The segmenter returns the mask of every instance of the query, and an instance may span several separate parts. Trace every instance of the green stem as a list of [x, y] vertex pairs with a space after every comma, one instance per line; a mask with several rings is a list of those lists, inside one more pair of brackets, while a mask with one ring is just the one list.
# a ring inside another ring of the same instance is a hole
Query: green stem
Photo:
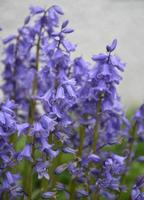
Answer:
[[[29, 165], [29, 169], [27, 175], [27, 186], [29, 186], [25, 188], [27, 188], [28, 200], [31, 200], [32, 199], [32, 195], [33, 179], [33, 165], [32, 163], [30, 167]], [[29, 109], [28, 120], [29, 124], [33, 124], [34, 122], [35, 115], [36, 103], [34, 99], [32, 99], [30, 100]], [[36, 65], [35, 67], [37, 73], [39, 67], [40, 51], [40, 46], [41, 36], [42, 28], [41, 26], [40, 32], [38, 38], [36, 49]], [[32, 87], [32, 96], [34, 96], [36, 94], [37, 90], [37, 74], [35, 74]], [[32, 145], [32, 158], [34, 162], [35, 159], [35, 140], [33, 136], [32, 138], [31, 136], [30, 141]]]
[[[77, 155], [80, 159], [82, 157], [82, 153], [84, 140], [85, 132], [85, 127], [84, 126], [80, 126], [78, 132], [79, 130], [80, 139], [80, 143], [78, 149]], [[69, 187], [70, 194], [70, 198], [68, 199], [73, 200], [75, 199], [75, 194], [76, 184], [74, 179], [72, 179], [70, 183], [70, 189]]]
[[97, 103], [96, 108], [96, 121], [94, 129], [93, 137], [92, 150], [94, 154], [96, 151], [96, 146], [98, 138], [99, 125], [100, 121], [99, 114], [100, 116], [101, 106], [101, 98], [100, 98]]
[[[54, 187], [57, 181], [57, 176], [54, 172], [54, 171], [59, 164], [61, 164], [62, 153], [60, 153], [54, 158], [53, 159], [51, 163], [51, 165], [48, 170], [48, 173], [50, 177], [49, 185], [46, 187], [44, 188], [46, 189], [53, 190]], [[50, 138], [49, 136], [49, 141], [50, 145], [52, 143], [54, 143], [54, 148], [58, 148], [58, 147], [60, 148], [61, 147], [61, 143], [53, 136], [55, 135], [51, 135], [54, 133], [51, 133]]]
[[[101, 98], [100, 96], [96, 106], [96, 123], [95, 123], [93, 136], [92, 151], [94, 153], [96, 153], [96, 147], [98, 139], [99, 133], [100, 118], [101, 106]], [[98, 187], [95, 192], [93, 192], [91, 196], [92, 198], [92, 200], [99, 200]], [[93, 167], [93, 165], [95, 164], [91, 163], [89, 164], [89, 168]], [[91, 178], [90, 183], [93, 183], [93, 178]]]
[[[129, 132], [131, 137], [131, 142], [128, 143], [128, 148], [129, 152], [127, 153], [129, 153], [127, 158], [125, 162], [126, 166], [126, 167], [130, 166], [131, 162], [132, 162], [131, 157], [131, 152], [135, 152], [133, 150], [136, 139], [136, 124], [133, 124]], [[122, 186], [125, 182], [125, 178], [126, 180], [127, 174], [125, 173], [122, 174], [121, 182]], [[117, 197], [118, 200], [120, 200], [122, 196], [122, 194], [120, 191]]]
[[[131, 157], [131, 152], [133, 152], [134, 145], [136, 140], [136, 133], [135, 135], [136, 131], [136, 124], [134, 124], [130, 130], [130, 133], [132, 141], [128, 144], [129, 153], [127, 158], [126, 161], [126, 165], [127, 167], [130, 166], [131, 162], [132, 162]], [[126, 174], [125, 172], [122, 177], [121, 182], [123, 184], [125, 182]]]
[[75, 200], [75, 191], [76, 187], [74, 179], [73, 179], [70, 184], [70, 195], [69, 200]]
[[97, 191], [92, 193], [92, 200], [99, 200], [99, 198], [98, 189]]
[[82, 154], [83, 146], [85, 134], [85, 127], [84, 126], [80, 126], [79, 129], [80, 138], [80, 142], [78, 150], [77, 156], [81, 158]]
[[56, 169], [57, 164], [57, 160], [59, 156], [57, 156], [57, 157], [53, 159], [52, 163], [48, 171], [49, 172], [50, 180], [48, 187], [48, 189], [53, 190], [54, 187], [57, 180], [57, 177], [55, 173], [54, 172], [55, 167]]
[[1, 197], [2, 199], [3, 200], [9, 200], [10, 198], [9, 194], [7, 192], [3, 192]]

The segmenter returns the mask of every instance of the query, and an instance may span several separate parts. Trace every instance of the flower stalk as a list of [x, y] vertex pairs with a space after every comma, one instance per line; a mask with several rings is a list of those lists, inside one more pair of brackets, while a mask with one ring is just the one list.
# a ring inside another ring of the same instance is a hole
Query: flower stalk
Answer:
[[[41, 27], [38, 37], [36, 48], [36, 57], [35, 70], [36, 70], [32, 86], [32, 99], [30, 100], [29, 109], [28, 120], [29, 124], [33, 124], [35, 120], [35, 116], [36, 102], [33, 98], [34, 95], [35, 97], [37, 90], [37, 73], [39, 69], [40, 55], [40, 45], [41, 39], [42, 27]], [[32, 198], [33, 182], [33, 165], [32, 163], [30, 167], [29, 165], [29, 170], [27, 180], [28, 180], [27, 184], [28, 186], [27, 190], [28, 188], [28, 199], [31, 200]], [[30, 141], [32, 145], [32, 157], [34, 163], [35, 160], [35, 138], [36, 137], [32, 136]]]
[[93, 153], [96, 153], [96, 147], [98, 139], [99, 131], [100, 119], [101, 105], [101, 98], [100, 98], [97, 103], [96, 108], [96, 122], [94, 127], [93, 138], [92, 149]]

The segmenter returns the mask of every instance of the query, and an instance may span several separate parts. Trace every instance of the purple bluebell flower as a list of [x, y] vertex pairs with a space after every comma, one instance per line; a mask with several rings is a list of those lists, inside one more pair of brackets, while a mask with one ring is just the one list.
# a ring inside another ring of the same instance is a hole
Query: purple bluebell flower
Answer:
[[141, 138], [143, 141], [144, 135], [143, 136], [144, 132], [144, 123], [143, 125], [144, 121], [144, 105], [143, 103], [140, 107], [140, 108], [137, 109], [136, 112], [132, 118], [136, 126], [136, 132], [139, 138]]
[[132, 188], [131, 195], [131, 199], [134, 200], [142, 200], [144, 197], [144, 192], [140, 192], [142, 191], [139, 189], [143, 188], [144, 184], [144, 177], [142, 176], [141, 176], [137, 178], [136, 183]]
[[0, 196], [1, 198], [3, 194], [7, 194], [10, 199], [12, 199], [23, 196], [24, 194], [22, 187], [20, 187], [17, 183], [20, 177], [16, 174], [12, 174], [12, 173], [8, 171], [6, 174], [6, 176], [4, 180], [1, 188], [0, 189]]
[[45, 178], [48, 180], [50, 179], [49, 175], [47, 171], [47, 170], [49, 163], [48, 161], [42, 162], [44, 161], [38, 161], [35, 166], [35, 171], [36, 171], [38, 175], [38, 179], [40, 179], [44, 177]]
[[19, 161], [23, 159], [26, 159], [32, 161], [31, 152], [31, 145], [27, 144], [27, 146], [26, 144], [22, 151], [18, 154], [17, 160]]
[[53, 131], [55, 126], [56, 126], [57, 122], [53, 119], [52, 119], [49, 117], [45, 115], [44, 114], [41, 118], [41, 123], [42, 127], [48, 131]]
[[23, 134], [28, 130], [29, 126], [29, 124], [28, 123], [24, 123], [22, 124], [17, 124], [17, 127], [18, 133], [17, 133], [19, 137], [22, 133]]

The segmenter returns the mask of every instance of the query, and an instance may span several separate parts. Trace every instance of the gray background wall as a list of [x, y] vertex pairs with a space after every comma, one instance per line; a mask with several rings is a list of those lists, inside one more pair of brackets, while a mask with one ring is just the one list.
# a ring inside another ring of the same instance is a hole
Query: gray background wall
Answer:
[[[0, 35], [1, 38], [9, 34], [15, 33], [16, 30], [23, 22], [24, 17], [28, 14], [28, 9], [30, 5], [40, 5], [46, 7], [56, 4], [60, 5], [63, 9], [65, 13], [65, 18], [70, 20], [70, 26], [75, 29], [75, 31], [70, 38], [72, 41], [78, 45], [76, 54], [77, 56], [82, 55], [86, 59], [90, 61], [91, 55], [101, 52], [105, 51], [105, 45], [109, 42], [114, 38], [118, 38], [118, 47], [116, 52], [127, 64], [126, 70], [123, 75], [123, 80], [121, 84], [118, 88], [124, 104], [126, 108], [131, 105], [136, 105], [144, 101], [144, 0], [0, 0], [0, 27], [4, 28]], [[0, 68], [1, 72], [3, 67], [1, 63]]]

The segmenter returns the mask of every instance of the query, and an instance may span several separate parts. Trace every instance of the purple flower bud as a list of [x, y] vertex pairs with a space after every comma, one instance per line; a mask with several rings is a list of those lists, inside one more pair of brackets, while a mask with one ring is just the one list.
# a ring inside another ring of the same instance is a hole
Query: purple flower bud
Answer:
[[74, 30], [70, 28], [66, 28], [62, 30], [62, 32], [68, 34], [66, 33], [70, 33], [74, 32]]
[[55, 169], [55, 174], [59, 175], [60, 174], [67, 169], [68, 165], [67, 164], [63, 164], [59, 166]]
[[75, 154], [77, 150], [73, 149], [69, 147], [65, 147], [64, 149], [63, 147], [63, 152], [66, 153]]
[[89, 193], [88, 195], [88, 192], [82, 189], [77, 189], [76, 192], [82, 197], [88, 197]]
[[9, 36], [3, 40], [3, 43], [6, 44], [10, 42], [15, 39], [16, 39], [16, 36], [15, 35], [11, 35]]
[[100, 162], [100, 157], [94, 154], [90, 154], [88, 157], [88, 161], [92, 161], [92, 162], [96, 163]]
[[15, 114], [13, 110], [14, 109], [16, 108], [15, 104], [11, 101], [7, 100], [9, 101], [6, 101], [6, 103], [2, 105], [1, 109], [2, 111], [7, 113], [14, 117], [15, 115]]
[[64, 91], [63, 87], [59, 86], [61, 87], [58, 87], [56, 95], [56, 99], [64, 99], [65, 97]]
[[31, 18], [31, 16], [27, 16], [24, 21], [24, 25], [27, 25], [29, 22]]
[[66, 88], [67, 92], [70, 97], [76, 98], [76, 95], [71, 85], [67, 85], [65, 86]]
[[7, 171], [9, 172], [6, 172], [6, 176], [9, 184], [11, 185], [15, 184], [15, 181], [13, 175], [12, 176], [11, 172]]
[[139, 156], [137, 159], [138, 162], [140, 162], [144, 163], [144, 156]]
[[65, 185], [61, 183], [58, 183], [57, 182], [56, 187], [59, 191], [64, 191], [65, 189]]
[[0, 122], [1, 124], [5, 124], [6, 122], [5, 117], [3, 112], [0, 112]]
[[106, 48], [108, 52], [110, 52], [114, 51], [117, 45], [117, 39], [114, 39], [111, 44], [107, 45]]
[[69, 21], [70, 20], [65, 20], [62, 24], [61, 28], [63, 29], [68, 25]]
[[90, 173], [94, 176], [98, 176], [98, 175], [100, 172], [98, 169], [94, 168], [93, 167], [90, 171]]
[[63, 15], [64, 13], [61, 8], [57, 5], [54, 5], [53, 7], [58, 14]]
[[49, 192], [51, 191], [47, 192], [46, 192], [42, 194], [42, 198], [47, 199], [56, 198], [56, 193], [54, 192]]
[[100, 54], [92, 56], [92, 60], [97, 61], [105, 61], [106, 60], [108, 56], [105, 54], [100, 53]]
[[30, 9], [30, 11], [32, 15], [39, 14], [44, 12], [44, 9], [42, 7], [38, 6], [31, 6]]

